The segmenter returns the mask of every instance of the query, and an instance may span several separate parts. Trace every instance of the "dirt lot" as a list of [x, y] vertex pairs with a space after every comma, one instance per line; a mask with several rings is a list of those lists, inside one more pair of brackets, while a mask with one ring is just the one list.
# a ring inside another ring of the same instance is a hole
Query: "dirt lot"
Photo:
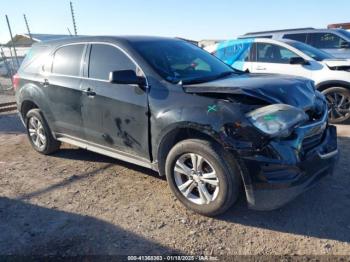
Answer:
[[339, 137], [341, 158], [334, 175], [326, 178], [314, 188], [281, 209], [270, 212], [261, 212], [248, 210], [243, 197], [227, 214], [214, 219], [203, 217], [186, 210], [170, 194], [165, 180], [158, 177], [156, 173], [106, 157], [65, 145], [60, 152], [52, 156], [42, 156], [31, 149], [16, 114], [0, 115], [0, 254], [37, 254], [41, 255], [56, 254], [66, 255], [85, 254], [197, 254], [215, 255], [238, 254], [331, 254], [350, 255], [350, 135], [346, 126], [342, 130], [341, 134], [349, 137]]

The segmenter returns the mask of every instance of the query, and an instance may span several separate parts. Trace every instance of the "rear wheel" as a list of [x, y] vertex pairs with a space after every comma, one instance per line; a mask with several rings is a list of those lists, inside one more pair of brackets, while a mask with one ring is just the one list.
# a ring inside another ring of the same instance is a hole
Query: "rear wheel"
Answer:
[[54, 152], [58, 150], [60, 146], [60, 142], [54, 139], [51, 133], [51, 131], [39, 109], [32, 109], [27, 113], [26, 118], [26, 124], [27, 134], [30, 141], [34, 149], [39, 152], [43, 154], [49, 154]]
[[332, 123], [340, 123], [350, 118], [350, 91], [347, 89], [343, 87], [332, 87], [326, 89], [322, 92], [325, 96], [327, 100], [328, 106], [329, 121]]
[[227, 158], [223, 149], [217, 145], [204, 140], [190, 139], [181, 142], [175, 145], [168, 154], [166, 162], [166, 175], [169, 186], [174, 195], [188, 208], [198, 213], [209, 216], [217, 215], [224, 212], [237, 200], [241, 183], [239, 170], [235, 162]]

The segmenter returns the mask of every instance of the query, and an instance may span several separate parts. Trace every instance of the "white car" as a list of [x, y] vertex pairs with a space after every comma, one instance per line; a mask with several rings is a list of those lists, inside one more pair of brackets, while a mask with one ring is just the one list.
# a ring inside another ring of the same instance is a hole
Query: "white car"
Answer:
[[215, 55], [226, 63], [236, 69], [252, 73], [258, 73], [281, 74], [299, 76], [311, 79], [315, 82], [316, 87], [325, 95], [329, 104], [329, 118], [331, 123], [340, 123], [350, 118], [350, 60], [344, 59], [337, 59], [325, 52], [303, 43], [292, 40], [284, 40], [280, 41], [271, 39], [259, 38], [251, 38], [226, 41], [204, 48], [209, 52]]

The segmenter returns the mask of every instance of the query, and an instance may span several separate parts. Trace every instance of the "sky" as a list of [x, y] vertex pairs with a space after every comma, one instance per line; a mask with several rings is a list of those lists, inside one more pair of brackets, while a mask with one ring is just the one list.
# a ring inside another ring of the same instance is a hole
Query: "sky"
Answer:
[[[342, 0], [258, 0], [239, 1], [233, 0], [115, 0], [72, 0], [75, 11], [78, 33], [84, 35], [138, 35], [177, 36], [196, 40], [209, 39], [229, 39], [248, 32], [254, 31], [301, 27], [308, 27], [323, 28], [332, 23], [350, 22], [350, 0]], [[9, 17], [12, 28], [13, 34], [26, 33], [26, 29], [23, 17], [25, 13], [32, 33], [68, 34], [67, 26], [73, 33], [73, 27], [68, 0], [1, 0], [0, 17], [0, 43], [7, 42], [10, 38], [5, 18], [5, 13]]]

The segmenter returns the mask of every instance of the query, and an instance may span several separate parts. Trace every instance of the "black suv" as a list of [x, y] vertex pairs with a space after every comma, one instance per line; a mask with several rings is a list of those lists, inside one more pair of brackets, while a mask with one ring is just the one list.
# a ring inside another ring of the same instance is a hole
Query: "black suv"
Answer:
[[251, 75], [234, 70], [210, 54], [196, 46], [183, 40], [153, 37], [74, 37], [67, 39], [47, 42], [34, 45], [13, 80], [16, 91], [18, 109], [26, 127], [29, 139], [34, 149], [43, 154], [49, 154], [59, 149], [60, 141], [159, 171], [159, 175], [165, 175], [172, 191], [185, 206], [199, 213], [212, 216], [227, 210], [238, 198], [239, 192], [243, 187], [250, 207], [258, 209], [272, 209], [278, 207], [292, 199], [325, 175], [332, 172], [337, 155], [336, 128], [328, 124], [326, 102], [310, 80], [269, 75]]

